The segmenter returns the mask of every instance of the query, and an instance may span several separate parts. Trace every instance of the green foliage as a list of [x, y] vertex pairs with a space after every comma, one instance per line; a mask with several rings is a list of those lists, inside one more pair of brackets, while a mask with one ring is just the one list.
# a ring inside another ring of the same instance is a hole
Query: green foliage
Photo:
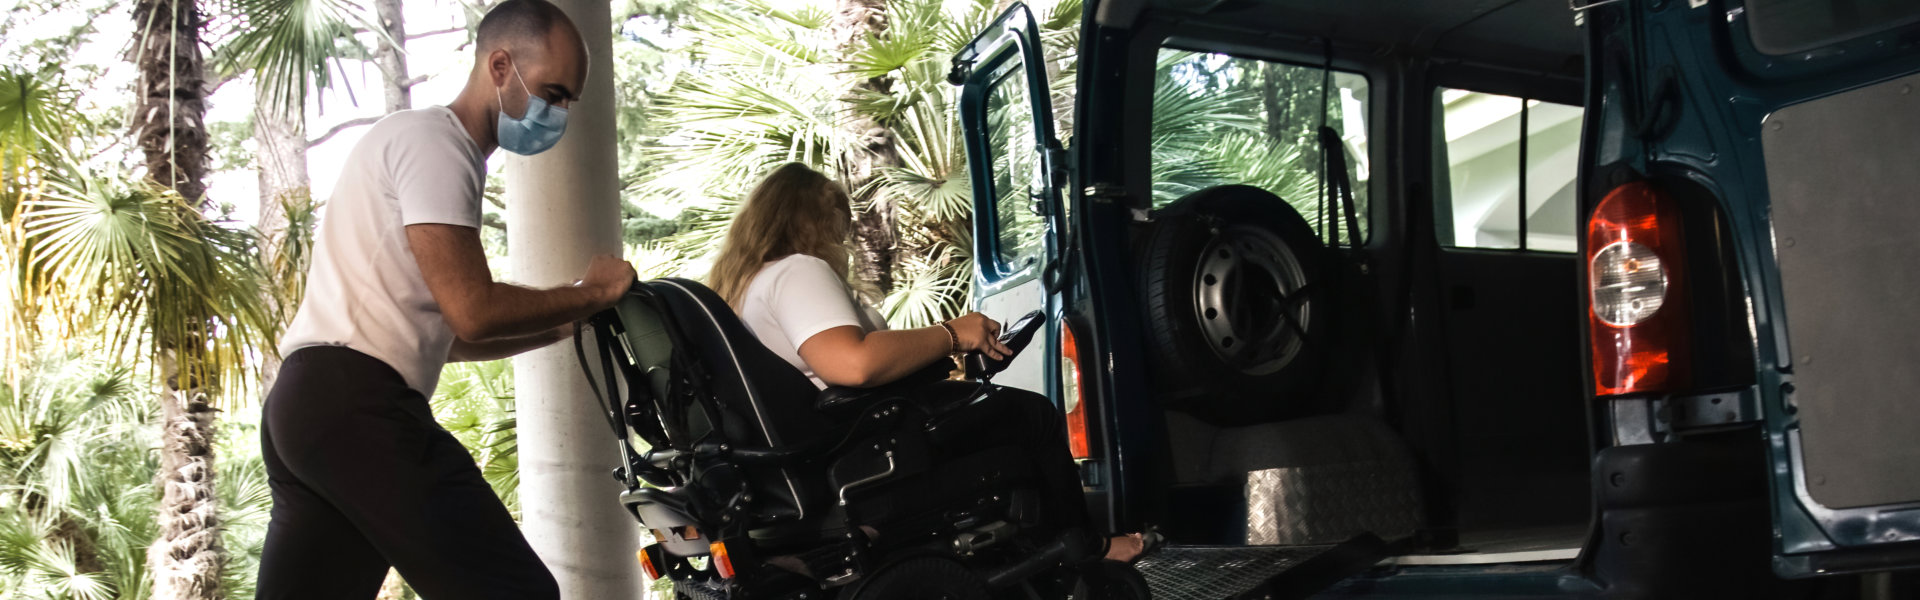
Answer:
[[238, 15], [231, 38], [219, 47], [213, 58], [214, 67], [228, 76], [252, 70], [255, 84], [269, 108], [304, 112], [309, 91], [332, 86], [330, 67], [341, 57], [370, 58], [370, 54], [353, 36], [354, 25], [378, 31], [348, 0], [226, 0], [225, 12]]
[[16, 309], [51, 320], [55, 333], [67, 338], [84, 331], [101, 331], [114, 350], [143, 344], [149, 353], [178, 352], [182, 372], [196, 381], [176, 383], [182, 388], [215, 385], [217, 375], [244, 376], [251, 365], [250, 349], [268, 347], [279, 331], [279, 322], [259, 300], [259, 291], [272, 285], [257, 252], [258, 237], [252, 229], [210, 220], [169, 190], [70, 168], [53, 180], [46, 195], [23, 210], [23, 271]]
[[70, 108], [76, 94], [49, 76], [0, 68], [0, 220], [12, 221], [22, 200], [39, 191], [48, 165], [61, 159], [67, 139], [85, 125], [85, 117], [74, 113]]
[[157, 533], [152, 507], [159, 493], [153, 486], [156, 410], [133, 383], [129, 371], [80, 355], [49, 355], [30, 360], [18, 374], [18, 386], [0, 384], [0, 598], [146, 598], [145, 549]]
[[[1320, 69], [1180, 51], [1162, 51], [1157, 69], [1152, 124], [1153, 205], [1163, 206], [1200, 189], [1227, 184], [1245, 184], [1263, 188], [1283, 198], [1319, 229], [1319, 153], [1316, 131], [1320, 122]], [[1340, 116], [1336, 109], [1327, 116], [1328, 122], [1338, 124]]]
[[216, 489], [220, 509], [222, 546], [228, 551], [222, 575], [222, 588], [230, 598], [249, 598], [255, 595], [255, 583], [272, 506], [271, 493], [260, 445], [258, 411], [250, 411], [251, 419], [226, 419], [219, 430]]
[[436, 420], [471, 452], [484, 477], [517, 519], [521, 511], [518, 500], [518, 456], [512, 362], [507, 360], [484, 362], [453, 363], [446, 366], [431, 404]]
[[[847, 143], [835, 130], [848, 110], [873, 118], [893, 131], [902, 166], [881, 171], [874, 190], [876, 200], [897, 207], [899, 243], [895, 251], [895, 290], [882, 302], [881, 311], [897, 326], [917, 326], [949, 318], [966, 309], [972, 288], [971, 187], [956, 109], [958, 90], [946, 83], [950, 57], [998, 14], [993, 0], [975, 0], [951, 10], [940, 0], [898, 0], [888, 3], [889, 27], [849, 57], [839, 57], [830, 33], [828, 15], [814, 7], [782, 12], [760, 2], [708, 4], [691, 13], [687, 26], [696, 40], [688, 50], [693, 62], [655, 102], [643, 156], [648, 164], [671, 166], [645, 172], [629, 190], [645, 204], [688, 208], [683, 227], [665, 242], [686, 265], [696, 265], [718, 245], [741, 198], [766, 171], [784, 162], [802, 162], [836, 174], [837, 145]], [[1081, 3], [1067, 0], [1040, 14], [1056, 93], [1071, 89]], [[890, 78], [888, 90], [841, 97], [843, 75]]]

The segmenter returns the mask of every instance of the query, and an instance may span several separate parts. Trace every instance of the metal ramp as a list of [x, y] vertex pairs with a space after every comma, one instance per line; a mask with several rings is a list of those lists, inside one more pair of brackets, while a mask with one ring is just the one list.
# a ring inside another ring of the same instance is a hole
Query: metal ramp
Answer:
[[1363, 535], [1338, 544], [1286, 546], [1166, 546], [1139, 560], [1136, 566], [1148, 582], [1154, 600], [1216, 600], [1305, 598], [1345, 578], [1363, 571], [1387, 555], [1386, 543], [1372, 535]]

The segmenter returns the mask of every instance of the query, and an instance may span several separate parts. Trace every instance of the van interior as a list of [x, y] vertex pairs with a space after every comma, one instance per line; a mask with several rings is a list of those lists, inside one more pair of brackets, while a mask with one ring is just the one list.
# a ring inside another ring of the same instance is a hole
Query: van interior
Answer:
[[[1323, 125], [1336, 133], [1352, 191], [1353, 223], [1341, 214], [1343, 199], [1326, 195], [1328, 169], [1303, 168], [1295, 177], [1235, 181], [1233, 163], [1200, 174], [1192, 163], [1156, 160], [1152, 167], [1154, 198], [1143, 232], [1178, 200], [1210, 185], [1248, 183], [1284, 199], [1305, 219], [1338, 265], [1321, 267], [1318, 280], [1339, 290], [1317, 296], [1311, 318], [1327, 321], [1309, 343], [1320, 356], [1310, 374], [1276, 389], [1239, 390], [1240, 408], [1197, 405], [1190, 394], [1168, 392], [1160, 400], [1166, 422], [1166, 535], [1182, 544], [1327, 544], [1366, 530], [1392, 542], [1402, 565], [1572, 560], [1588, 536], [1591, 507], [1589, 464], [1592, 448], [1586, 417], [1576, 236], [1584, 38], [1565, 0], [1429, 0], [1418, 2], [1359, 0], [1212, 1], [1139, 0], [1102, 3], [1094, 19], [1141, 32], [1138, 44], [1155, 44], [1153, 143], [1178, 145], [1180, 136], [1224, 134], [1172, 115], [1203, 99], [1212, 104], [1206, 123], [1252, 122], [1255, 133], [1308, 154], [1295, 165], [1323, 165], [1332, 147], [1310, 142]], [[1179, 373], [1155, 373], [1156, 388], [1182, 388], [1163, 380]]]

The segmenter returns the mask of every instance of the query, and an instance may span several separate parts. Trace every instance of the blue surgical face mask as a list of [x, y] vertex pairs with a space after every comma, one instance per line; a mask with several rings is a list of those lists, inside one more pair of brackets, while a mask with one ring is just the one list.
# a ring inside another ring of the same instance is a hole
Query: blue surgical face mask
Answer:
[[[516, 63], [514, 71], [516, 77], [528, 92], [528, 104], [524, 115], [519, 118], [510, 117], [505, 111], [502, 102], [497, 125], [497, 135], [499, 147], [512, 153], [530, 156], [546, 151], [555, 145], [565, 132], [567, 123], [567, 109], [550, 105], [547, 101], [531, 93], [518, 72]], [[496, 90], [497, 100], [500, 100], [498, 90]]]

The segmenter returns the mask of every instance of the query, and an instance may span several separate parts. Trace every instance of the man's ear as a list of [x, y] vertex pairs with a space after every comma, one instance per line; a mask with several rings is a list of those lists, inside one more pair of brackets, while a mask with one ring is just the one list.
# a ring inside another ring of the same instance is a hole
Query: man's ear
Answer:
[[510, 54], [505, 49], [495, 49], [486, 56], [486, 64], [490, 84], [496, 87], [504, 85], [505, 81], [512, 77], [512, 68]]

